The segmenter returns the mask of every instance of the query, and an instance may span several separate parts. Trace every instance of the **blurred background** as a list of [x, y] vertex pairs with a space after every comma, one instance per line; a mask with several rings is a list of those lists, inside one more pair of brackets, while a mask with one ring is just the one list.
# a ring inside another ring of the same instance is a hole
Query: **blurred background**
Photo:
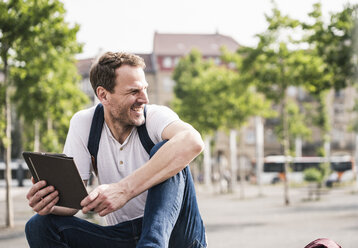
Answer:
[[[39, 0], [0, 0], [0, 210], [0, 244], [16, 247], [27, 247], [22, 228], [32, 213], [24, 197], [30, 185], [30, 174], [21, 156], [22, 151], [41, 151], [61, 153], [71, 117], [79, 110], [98, 103], [89, 81], [89, 71], [93, 62], [105, 51], [122, 51], [135, 53], [143, 58], [146, 64], [145, 74], [149, 84], [148, 95], [151, 103], [169, 106], [202, 134], [206, 149], [191, 165], [200, 205], [206, 225], [210, 247], [303, 247], [315, 238], [326, 237], [334, 239], [344, 247], [354, 247], [357, 242], [357, 202], [358, 182], [356, 166], [358, 159], [358, 103], [357, 99], [358, 37], [357, 1], [331, 0], [274, 1], [264, 0], [241, 1], [227, 0], [170, 1], [158, 0], [149, 1]], [[93, 216], [81, 216], [101, 223], [101, 218]]]

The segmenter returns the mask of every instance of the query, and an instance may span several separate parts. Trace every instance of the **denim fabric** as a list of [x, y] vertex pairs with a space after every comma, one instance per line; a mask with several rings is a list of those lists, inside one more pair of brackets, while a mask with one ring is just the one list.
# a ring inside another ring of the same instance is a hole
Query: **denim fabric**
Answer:
[[[149, 189], [145, 208], [144, 217], [110, 226], [102, 226], [71, 216], [59, 216], [53, 215], [41, 216], [36, 214], [27, 223], [25, 229], [27, 239], [31, 248], [84, 247], [118, 247], [123, 248], [146, 247], [195, 248], [206, 247], [204, 226], [198, 209], [193, 182], [188, 165], [185, 169], [173, 177]], [[167, 141], [163, 141], [154, 146], [151, 152], [151, 157], [165, 142]]]

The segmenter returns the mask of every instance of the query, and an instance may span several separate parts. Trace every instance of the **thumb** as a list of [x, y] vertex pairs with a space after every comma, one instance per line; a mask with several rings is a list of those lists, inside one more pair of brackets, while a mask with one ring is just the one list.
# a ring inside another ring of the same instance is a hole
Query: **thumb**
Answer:
[[99, 195], [99, 193], [98, 189], [93, 190], [86, 198], [84, 198], [81, 202], [81, 206], [83, 207], [87, 205], [91, 202], [95, 200]]

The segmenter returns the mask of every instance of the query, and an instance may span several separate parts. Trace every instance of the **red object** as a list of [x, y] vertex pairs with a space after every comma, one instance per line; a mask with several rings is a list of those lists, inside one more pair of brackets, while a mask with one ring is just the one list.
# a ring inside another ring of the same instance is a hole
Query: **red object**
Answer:
[[325, 238], [322, 238], [315, 240], [308, 244], [305, 248], [342, 248], [342, 247], [332, 240]]

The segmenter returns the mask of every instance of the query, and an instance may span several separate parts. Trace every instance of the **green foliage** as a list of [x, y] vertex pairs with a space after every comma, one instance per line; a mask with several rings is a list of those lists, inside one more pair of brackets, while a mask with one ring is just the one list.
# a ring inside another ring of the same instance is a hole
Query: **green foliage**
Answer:
[[314, 182], [320, 184], [318, 185], [322, 185], [322, 184], [329, 174], [331, 172], [329, 163], [324, 163], [320, 164], [319, 168], [309, 168], [305, 170], [304, 171], [304, 180], [308, 182]]
[[350, 84], [353, 76], [356, 71], [356, 65], [357, 61], [354, 57], [355, 53], [356, 37], [355, 23], [357, 19], [357, 6], [346, 5], [342, 11], [337, 13], [331, 14], [330, 23], [326, 24], [323, 21], [321, 8], [321, 4], [319, 2], [313, 6], [313, 11], [309, 15], [313, 20], [313, 24], [302, 23], [303, 29], [309, 31], [306, 40], [311, 50], [315, 53], [324, 61], [324, 65], [322, 67], [322, 73], [330, 76], [313, 84], [313, 87], [309, 89], [311, 93], [316, 94], [331, 88], [335, 88], [337, 90], [344, 88]]
[[253, 48], [249, 47], [242, 47], [238, 50], [238, 54], [244, 59], [241, 60], [242, 70], [246, 79], [256, 85], [256, 89], [263, 94], [269, 99], [273, 100], [280, 110], [280, 125], [275, 128], [276, 133], [283, 145], [285, 156], [289, 155], [294, 138], [300, 136], [307, 139], [311, 133], [307, 126], [307, 120], [303, 115], [301, 109], [292, 102], [290, 102], [287, 93], [287, 89], [291, 86], [300, 87], [308, 84], [313, 80], [320, 79], [322, 75], [322, 60], [310, 52], [302, 49], [299, 45], [299, 40], [293, 37], [292, 34], [301, 33], [302, 29], [298, 21], [287, 16], [282, 15], [275, 5], [271, 15], [266, 15], [266, 19], [268, 26], [266, 31], [257, 35], [259, 42], [257, 46]]
[[[357, 133], [358, 133], [358, 117], [355, 117], [351, 123], [350, 123], [349, 127], [349, 131], [351, 131]], [[353, 112], [358, 113], [358, 99], [355, 99], [355, 101], [354, 105], [352, 109]]]
[[297, 31], [299, 22], [286, 16], [283, 16], [275, 6], [272, 11], [272, 15], [266, 15], [266, 20], [268, 24], [268, 29], [264, 32], [257, 35], [259, 42], [256, 48], [242, 47], [237, 52], [243, 57], [242, 64], [243, 72], [247, 73], [249, 79], [257, 85], [257, 90], [265, 94], [266, 98], [273, 99], [277, 104], [284, 98], [287, 87], [291, 85], [300, 85], [305, 79], [302, 75], [302, 71], [311, 66], [311, 62], [308, 56], [302, 50], [292, 49], [296, 43], [291, 35]]
[[6, 121], [4, 117], [5, 115], [5, 87], [4, 85], [0, 85], [0, 121], [0, 140], [1, 144], [5, 144], [7, 143], [6, 138], [5, 130], [6, 126]]
[[209, 134], [219, 129], [226, 129], [239, 128], [246, 122], [249, 117], [259, 113], [263, 108], [268, 109], [270, 105], [265, 100], [262, 95], [256, 94], [254, 88], [249, 85], [236, 71], [225, 66], [217, 66], [211, 61], [207, 61], [203, 60], [200, 53], [194, 50], [188, 55], [180, 60], [173, 74], [173, 78], [176, 82], [175, 91], [175, 98], [173, 102], [174, 109], [179, 113], [182, 118], [192, 124], [196, 129], [205, 134]]
[[322, 176], [320, 170], [316, 168], [309, 168], [304, 171], [304, 180], [308, 182], [317, 182], [321, 181]]
[[[310, 140], [311, 138], [312, 130], [307, 126], [307, 122], [308, 122], [305, 115], [296, 102], [292, 100], [289, 100], [286, 105], [286, 107], [284, 111], [286, 111], [288, 120], [288, 130], [290, 142], [289, 141], [290, 147], [290, 152], [291, 154], [294, 150], [294, 144], [295, 144], [294, 140], [299, 137], [305, 140]], [[284, 136], [283, 135], [283, 130], [282, 117], [281, 119], [281, 125], [279, 125], [275, 127], [275, 131], [278, 135], [279, 140], [283, 140]]]
[[320, 58], [318, 63], [322, 65], [318, 69], [318, 77], [314, 77], [305, 85], [307, 90], [313, 95], [318, 102], [317, 113], [313, 120], [314, 124], [321, 128], [323, 132], [323, 137], [324, 141], [330, 141], [329, 132], [331, 128], [329, 120], [329, 115], [326, 100], [327, 92], [331, 89], [339, 90], [346, 87], [351, 84], [353, 76], [356, 74], [357, 62], [355, 58], [355, 53], [357, 44], [355, 34], [356, 30], [355, 25], [357, 18], [357, 6], [346, 5], [342, 11], [337, 13], [331, 14], [330, 22], [325, 24], [322, 17], [321, 4], [318, 3], [313, 6], [313, 10], [309, 15], [313, 21], [310, 24], [302, 23], [302, 28], [307, 31], [307, 35], [303, 41], [309, 45], [309, 53]]
[[33, 125], [34, 121], [39, 121], [41, 125], [40, 132], [42, 146], [43, 150], [58, 152], [62, 150], [61, 145], [65, 139], [70, 117], [88, 101], [86, 97], [78, 87], [79, 77], [75, 64], [74, 55], [81, 51], [82, 47], [76, 40], [76, 35], [79, 29], [78, 24], [72, 27], [64, 21], [65, 11], [62, 3], [57, 0], [49, 1], [45, 0], [13, 1], [0, 2], [0, 48], [3, 64], [7, 58], [9, 64], [8, 73], [11, 85], [15, 89], [11, 99], [15, 105], [18, 118], [22, 117], [25, 130], [22, 135], [25, 142], [24, 147], [33, 150], [28, 146], [32, 143], [34, 129]]
[[[210, 61], [205, 61], [203, 60], [199, 51], [193, 50], [191, 53], [181, 59], [175, 69], [173, 75], [173, 79], [177, 82], [174, 88], [175, 98], [172, 103], [175, 110], [184, 120], [190, 123], [198, 130], [202, 133], [208, 134], [219, 128], [222, 119], [219, 99], [213, 94], [212, 90], [224, 89], [225, 85], [216, 84], [212, 82], [213, 77], [220, 80], [220, 75], [216, 75], [211, 72], [215, 65]], [[212, 105], [219, 106], [219, 108], [211, 108]]]
[[316, 117], [314, 119], [314, 123], [324, 131], [324, 133], [328, 133], [330, 131], [331, 127], [329, 120], [329, 116], [327, 107], [326, 98], [328, 92], [327, 91], [323, 91], [315, 98], [318, 99], [318, 105], [316, 113], [317, 113]]

